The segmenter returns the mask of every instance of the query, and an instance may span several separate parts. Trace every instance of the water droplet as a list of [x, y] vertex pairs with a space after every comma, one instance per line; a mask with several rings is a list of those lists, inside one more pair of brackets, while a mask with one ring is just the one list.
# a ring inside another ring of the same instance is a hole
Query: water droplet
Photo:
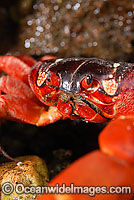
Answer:
[[78, 10], [80, 6], [80, 5], [81, 4], [77, 3], [73, 6], [73, 10]]
[[21, 162], [19, 162], [15, 165], [19, 166], [23, 163]]
[[113, 74], [109, 74], [109, 78], [112, 79], [113, 78]]
[[48, 48], [46, 48], [46, 53], [50, 53], [50, 49]]
[[70, 33], [69, 26], [67, 24], [64, 28], [64, 30], [65, 34], [69, 34]]
[[47, 23], [45, 26], [46, 29], [49, 29], [50, 28], [50, 24]]
[[99, 7], [98, 9], [97, 7], [94, 11], [94, 14], [98, 14], [100, 11]]
[[30, 48], [30, 40], [28, 39], [25, 40], [25, 46], [24, 44], [25, 48]]
[[27, 23], [27, 25], [31, 26], [33, 24], [32, 20], [28, 20]]
[[45, 7], [43, 3], [40, 3], [39, 6], [42, 10], [44, 7]]
[[34, 10], [38, 9], [38, 5], [36, 3], [34, 6], [33, 4], [33, 9], [36, 9]]
[[37, 31], [42, 32], [44, 31], [42, 30], [44, 30], [42, 26], [38, 26], [36, 27]]
[[56, 22], [56, 17], [54, 15], [52, 18], [52, 22]]
[[40, 23], [40, 19], [36, 19], [36, 24], [39, 25]]
[[114, 24], [117, 25], [118, 24], [118, 20], [114, 20]]
[[66, 6], [66, 9], [71, 9], [71, 4], [68, 3]]
[[128, 24], [132, 23], [131, 22], [131, 19], [127, 19], [126, 22]]
[[58, 47], [54, 47], [53, 52], [54, 50], [54, 53], [58, 52], [59, 48]]
[[121, 11], [122, 9], [121, 5], [119, 8], [118, 6], [118, 11]]
[[123, 22], [121, 21], [119, 21], [119, 26], [122, 26], [123, 24]]
[[92, 47], [92, 43], [90, 41], [88, 44], [88, 47]]
[[63, 46], [61, 47], [65, 46], [65, 42], [63, 40], [60, 44], [60, 46]]
[[35, 40], [36, 39], [32, 37], [31, 39], [30, 37], [30, 42], [34, 42]]
[[86, 31], [84, 34], [84, 38], [88, 38], [89, 36], [89, 35]]
[[128, 32], [130, 30], [130, 26], [126, 26], [124, 29], [125, 32]]
[[93, 45], [94, 47], [98, 45], [99, 44], [95, 41], [94, 40]]
[[123, 16], [119, 16], [119, 20], [123, 20], [125, 18]]
[[40, 32], [38, 31], [36, 31], [35, 34], [36, 36], [40, 36]]
[[119, 15], [117, 14], [115, 14], [114, 17], [116, 19], [118, 19]]
[[52, 38], [52, 34], [50, 33], [46, 34], [45, 33], [45, 38], [48, 39]]
[[57, 5], [56, 6], [55, 4], [54, 9], [56, 12], [59, 8], [59, 6]]
[[74, 33], [71, 33], [72, 38], [73, 37], [76, 37], [76, 33], [72, 32]]
[[132, 14], [132, 11], [129, 11], [128, 13], [128, 17], [129, 15], [131, 18]]

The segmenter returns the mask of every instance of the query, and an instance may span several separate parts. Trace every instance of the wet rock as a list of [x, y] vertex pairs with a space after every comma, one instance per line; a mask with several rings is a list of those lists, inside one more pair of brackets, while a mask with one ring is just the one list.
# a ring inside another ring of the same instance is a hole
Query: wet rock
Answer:
[[[48, 183], [48, 173], [46, 165], [44, 161], [45, 160], [43, 160], [37, 156], [25, 156], [23, 157], [17, 157], [14, 162], [8, 162], [0, 166], [0, 192], [1, 190], [1, 188], [4, 183], [8, 183], [12, 184], [15, 189], [15, 187], [16, 185], [20, 183], [24, 185], [25, 186], [46, 186]], [[6, 200], [10, 197], [13, 199], [20, 199], [20, 195], [23, 200], [36, 198], [37, 194], [23, 194], [19, 195], [14, 190], [13, 192], [10, 196], [8, 195], [3, 194], [1, 191], [1, 200]]]
[[110, 59], [119, 59], [126, 60], [130, 58], [133, 54], [134, 50], [133, 40], [134, 36], [134, 29], [133, 25], [134, 15], [134, 2], [133, 0], [128, 3], [127, 1], [113, 1], [97, 0], [93, 1], [79, 0], [64, 0], [66, 1], [58, 0], [45, 0], [36, 0], [32, 7], [32, 11], [26, 16], [21, 20], [20, 29], [18, 38], [18, 45], [14, 48], [13, 52], [19, 52], [27, 54], [34, 55], [38, 56], [48, 54], [53, 54], [61, 57], [78, 56], [86, 56], [88, 57], [93, 56]]

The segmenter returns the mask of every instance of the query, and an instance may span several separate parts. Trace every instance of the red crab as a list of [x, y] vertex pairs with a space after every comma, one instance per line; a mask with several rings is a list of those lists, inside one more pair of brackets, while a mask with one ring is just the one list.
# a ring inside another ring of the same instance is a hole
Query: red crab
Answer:
[[[114, 185], [128, 185], [133, 186], [134, 182], [134, 179], [132, 171], [134, 168], [134, 87], [134, 64], [120, 62], [116, 63], [95, 58], [77, 58], [57, 59], [50, 57], [45, 57], [41, 59], [41, 62], [36, 62], [33, 58], [26, 56], [15, 57], [11, 56], [0, 56], [0, 69], [10, 75], [6, 76], [2, 75], [0, 79], [0, 89], [1, 93], [0, 100], [0, 116], [4, 118], [20, 121], [37, 125], [37, 126], [46, 125], [65, 118], [78, 119], [95, 122], [104, 122], [110, 119], [117, 119], [110, 123], [102, 133], [99, 140], [101, 151], [96, 151], [87, 155], [74, 163], [66, 170], [61, 173], [56, 179], [52, 180], [51, 184], [59, 183], [60, 184], [64, 183], [68, 184], [73, 183], [77, 185], [103, 185], [107, 186]], [[93, 198], [88, 195], [66, 195], [46, 195], [39, 198], [42, 199], [54, 199], [63, 200], [68, 199], [72, 200], [79, 199], [84, 200]], [[113, 199], [113, 195], [109, 194], [105, 195], [97, 195], [92, 199]], [[114, 195], [114, 199], [123, 198], [125, 197], [122, 195]], [[132, 198], [132, 193], [126, 196], [127, 200]], [[81, 176], [78, 178], [78, 173]]]

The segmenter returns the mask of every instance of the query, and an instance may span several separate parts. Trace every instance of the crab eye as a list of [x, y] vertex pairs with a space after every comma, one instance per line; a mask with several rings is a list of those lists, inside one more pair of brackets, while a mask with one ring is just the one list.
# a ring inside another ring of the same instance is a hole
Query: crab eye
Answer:
[[90, 88], [92, 84], [93, 78], [91, 74], [88, 74], [82, 81], [82, 86], [85, 90], [86, 89]]
[[89, 75], [87, 75], [86, 80], [88, 87], [92, 82], [92, 75], [90, 73]]

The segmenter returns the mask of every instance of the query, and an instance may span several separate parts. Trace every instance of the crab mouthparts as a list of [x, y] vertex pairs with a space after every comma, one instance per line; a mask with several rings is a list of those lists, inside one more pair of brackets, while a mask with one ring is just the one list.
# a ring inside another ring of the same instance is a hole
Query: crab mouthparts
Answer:
[[111, 115], [107, 113], [100, 108], [94, 103], [87, 99], [82, 96], [78, 96], [74, 94], [70, 93], [62, 92], [59, 97], [59, 99], [57, 105], [59, 111], [63, 114], [68, 116], [70, 115], [75, 116], [73, 115], [79, 116], [79, 117], [84, 119], [85, 120], [90, 120], [96, 116], [97, 114], [101, 116], [102, 118], [107, 119], [111, 119], [115, 115], [115, 111], [113, 109], [113, 113]]

